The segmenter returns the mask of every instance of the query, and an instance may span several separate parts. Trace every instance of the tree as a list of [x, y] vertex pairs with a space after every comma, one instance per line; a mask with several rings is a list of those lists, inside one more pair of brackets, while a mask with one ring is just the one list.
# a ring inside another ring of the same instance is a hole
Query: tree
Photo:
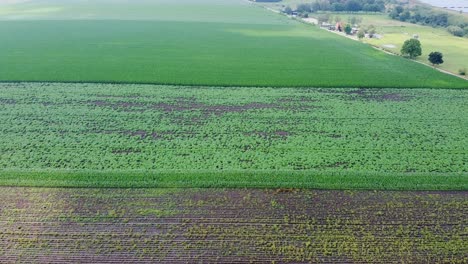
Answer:
[[399, 15], [399, 20], [402, 21], [408, 21], [406, 20], [410, 19], [411, 15], [409, 11], [407, 10], [406, 10]]
[[467, 72], [467, 69], [466, 68], [463, 68], [459, 69], [459, 74], [463, 76], [465, 76]]
[[346, 6], [346, 11], [357, 12], [355, 11], [360, 11], [362, 10], [362, 6], [360, 2], [356, 0], [351, 0], [347, 2], [346, 3], [345, 8]]
[[365, 37], [365, 33], [363, 29], [360, 29], [357, 34], [357, 36], [360, 40], [361, 39]]
[[345, 7], [346, 8], [344, 4], [342, 3], [336, 2], [338, 3], [334, 3], [331, 5], [331, 9], [334, 11], [339, 11], [337, 12], [344, 11], [345, 11]]
[[327, 0], [318, 0], [314, 2], [313, 2], [311, 6], [311, 8], [315, 11], [323, 11], [330, 10], [330, 2]]
[[358, 25], [362, 22], [362, 18], [360, 17], [350, 16], [352, 17], [348, 17], [348, 21], [352, 26], [357, 25]]
[[297, 10], [296, 11], [300, 13], [311, 12], [311, 6], [312, 5], [308, 4], [302, 3], [304, 4], [300, 4], [297, 6]]
[[400, 6], [396, 6], [390, 13], [391, 14], [389, 14], [392, 19], [397, 19], [399, 16], [404, 10], [404, 8], [403, 7], [399, 5]]
[[345, 33], [348, 35], [350, 35], [352, 31], [352, 28], [350, 24], [346, 24], [345, 28], [344, 29]]
[[421, 55], [422, 54], [422, 50], [420, 41], [418, 39], [414, 39], [414, 38], [405, 41], [401, 49], [401, 53], [406, 56], [409, 56], [410, 58], [414, 58]]
[[288, 6], [282, 11], [286, 14], [290, 15], [293, 13], [293, 9], [292, 11], [291, 7]]
[[381, 12], [385, 10], [385, 5], [381, 4], [383, 5], [375, 4], [366, 4], [363, 6], [363, 10], [369, 12]]
[[429, 55], [428, 60], [434, 65], [438, 65], [443, 63], [443, 54], [439, 52], [431, 52]]
[[369, 39], [370, 37], [371, 39], [376, 32], [376, 29], [374, 25], [369, 25], [367, 29], [366, 28], [366, 33], [370, 34], [369, 35]]

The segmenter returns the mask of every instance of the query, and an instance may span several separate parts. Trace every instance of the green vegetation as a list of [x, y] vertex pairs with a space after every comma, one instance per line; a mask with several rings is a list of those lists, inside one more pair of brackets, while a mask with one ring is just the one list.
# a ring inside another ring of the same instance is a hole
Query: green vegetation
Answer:
[[439, 65], [443, 63], [444, 62], [443, 58], [443, 54], [439, 52], [431, 52], [429, 55], [428, 59], [431, 64], [435, 65]]
[[[107, 10], [96, 8], [98, 12], [90, 17], [83, 17], [89, 10], [88, 6], [68, 6], [55, 1], [35, 3], [33, 7], [18, 5], [0, 11], [7, 20], [0, 23], [0, 34], [5, 37], [0, 44], [0, 81], [49, 81], [146, 83], [225, 86], [277, 86], [352, 87], [399, 87], [466, 88], [466, 82], [404, 59], [384, 54], [367, 46], [292, 20], [265, 10], [257, 6], [240, 1], [222, 1], [215, 5], [210, 0], [206, 9], [215, 14], [203, 19], [194, 9], [190, 12], [179, 10], [191, 10], [192, 6], [183, 4], [161, 4], [163, 12], [157, 11], [153, 17], [141, 10], [149, 7], [143, 4], [132, 6], [132, 12], [118, 20], [112, 20], [121, 10]], [[135, 18], [141, 11], [143, 20]], [[92, 3], [97, 7], [102, 7], [103, 3]], [[30, 10], [42, 10], [45, 12], [34, 12]]]
[[[308, 1], [289, 0], [283, 1], [279, 4], [288, 4], [293, 6], [298, 13], [308, 13], [329, 11], [336, 12], [381, 12], [385, 11], [385, 0], [339, 0], [341, 1], [333, 0], [320, 0]], [[288, 6], [286, 7], [292, 8]]]
[[[378, 263], [398, 262], [419, 263], [466, 263], [468, 250], [466, 209], [468, 205], [468, 91], [467, 82], [403, 58], [383, 53], [363, 44], [267, 11], [246, 0], [69, 0], [9, 0], [0, 2], [0, 199], [0, 262], [15, 263], [60, 262], [111, 263], [193, 263], [323, 263], [337, 262]], [[333, 10], [378, 11], [384, 7], [382, 0], [318, 1]], [[351, 17], [344, 29], [349, 34], [361, 18]], [[442, 63], [442, 53], [432, 52], [429, 60], [436, 65]], [[366, 33], [373, 35], [376, 29], [368, 25]], [[416, 54], [403, 48], [403, 53]]]
[[468, 94], [465, 90], [402, 89], [343, 89], [271, 88], [221, 88], [132, 85], [23, 83], [0, 84], [0, 133], [1, 185], [62, 186], [186, 186], [287, 187], [396, 189], [467, 189], [467, 107], [466, 102]]
[[[371, 25], [375, 26], [375, 32], [383, 36], [379, 39], [375, 38], [367, 38], [362, 41], [381, 48], [392, 53], [399, 54], [403, 43], [417, 34], [423, 46], [422, 55], [416, 58], [417, 62], [428, 63], [427, 59], [430, 51], [438, 51], [444, 54], [444, 64], [440, 66], [441, 69], [449, 71], [457, 75], [460, 68], [468, 68], [468, 38], [461, 38], [453, 36], [445, 30], [441, 28], [434, 28], [390, 19], [386, 14], [377, 14], [373, 15], [365, 14], [345, 14], [339, 13], [337, 14], [327, 14], [328, 18], [333, 20], [338, 16], [344, 21], [350, 21], [354, 18], [363, 19], [360, 23], [360, 29], [366, 29]], [[467, 83], [464, 87], [468, 87]]]
[[352, 30], [352, 28], [350, 24], [346, 24], [345, 29], [344, 27], [344, 32], [348, 35], [350, 35]]
[[434, 27], [440, 27], [445, 28], [451, 34], [458, 37], [468, 36], [468, 17], [461, 14], [456, 14], [445, 11], [439, 10], [428, 5], [423, 5], [419, 4], [417, 5], [395, 5], [392, 9], [389, 15], [392, 19], [409, 22], [415, 24], [428, 25]]
[[420, 56], [421, 56], [422, 52], [421, 44], [419, 40], [414, 38], [405, 41], [401, 49], [401, 53], [405, 56], [409, 56], [410, 58], [414, 58]]
[[464, 191], [468, 190], [468, 175], [464, 173], [373, 173], [361, 173], [306, 171], [250, 170], [226, 171], [204, 171], [196, 170], [170, 171], [116, 170], [112, 171], [98, 170], [0, 170], [0, 186], [43, 187], [90, 188], [290, 188], [332, 190], [419, 190]]

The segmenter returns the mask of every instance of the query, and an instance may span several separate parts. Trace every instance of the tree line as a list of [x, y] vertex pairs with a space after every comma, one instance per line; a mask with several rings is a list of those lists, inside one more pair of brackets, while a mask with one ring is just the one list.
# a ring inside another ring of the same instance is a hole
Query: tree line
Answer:
[[[316, 0], [309, 3], [304, 3], [297, 5], [296, 12], [301, 13], [311, 13], [321, 11], [349, 12], [358, 12], [362, 11], [369, 12], [381, 12], [385, 11], [385, 4], [384, 0]], [[288, 9], [292, 12], [291, 8]]]
[[[435, 9], [428, 6], [420, 5], [410, 6], [394, 0], [312, 0], [309, 2], [298, 4], [295, 10], [288, 6], [282, 11], [287, 14], [293, 14], [294, 11], [300, 16], [307, 17], [309, 13], [320, 12], [388, 12], [390, 18], [401, 21], [430, 26], [446, 28], [448, 32], [455, 36], [461, 37], [465, 36], [468, 37], [468, 20], [464, 17]], [[255, 0], [258, 1], [277, 1], [275, 0]]]
[[446, 13], [448, 12], [438, 11], [428, 7], [422, 6], [406, 7], [401, 5], [397, 5], [390, 10], [389, 16], [393, 19], [399, 20], [404, 22], [408, 22], [416, 24], [426, 25], [434, 27], [441, 27], [446, 28], [448, 32], [455, 36], [463, 37], [464, 36], [468, 36], [468, 22], [466, 19], [462, 19], [452, 14]]

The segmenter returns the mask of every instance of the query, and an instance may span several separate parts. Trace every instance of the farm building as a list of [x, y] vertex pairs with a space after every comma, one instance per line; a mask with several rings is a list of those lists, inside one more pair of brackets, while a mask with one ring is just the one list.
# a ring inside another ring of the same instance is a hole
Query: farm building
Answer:
[[342, 22], [337, 22], [335, 26], [335, 29], [340, 32], [344, 31], [344, 26]]

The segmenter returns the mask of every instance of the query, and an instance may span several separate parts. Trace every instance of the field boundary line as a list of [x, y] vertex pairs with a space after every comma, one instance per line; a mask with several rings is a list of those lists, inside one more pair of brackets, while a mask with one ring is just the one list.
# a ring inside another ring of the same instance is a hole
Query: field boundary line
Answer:
[[322, 88], [331, 89], [376, 89], [374, 90], [383, 89], [402, 89], [406, 90], [417, 89], [444, 90], [468, 90], [468, 82], [466, 87], [436, 87], [438, 88], [423, 86], [369, 86], [365, 85], [353, 86], [339, 86], [335, 85], [331, 86], [284, 86], [258, 85], [239, 85], [219, 84], [215, 85], [207, 84], [194, 84], [172, 83], [145, 82], [113, 81], [91, 81], [55, 80], [0, 80], [0, 84], [45, 84], [49, 83], [54, 84], [101, 84], [124, 85], [149, 85], [173, 87], [200, 88], [266, 88], [289, 89], [324, 89]]

